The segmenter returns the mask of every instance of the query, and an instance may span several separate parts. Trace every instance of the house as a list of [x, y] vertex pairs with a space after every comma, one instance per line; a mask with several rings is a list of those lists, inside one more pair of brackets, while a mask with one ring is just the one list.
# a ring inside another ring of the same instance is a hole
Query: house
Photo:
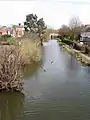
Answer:
[[16, 29], [16, 37], [21, 38], [19, 37], [23, 37], [24, 33], [24, 29], [22, 25], [19, 23], [18, 27]]
[[11, 28], [10, 28], [6, 26], [2, 26], [1, 28], [0, 26], [0, 35], [11, 35]]
[[0, 27], [0, 35], [11, 35], [13, 37], [23, 37], [24, 33], [24, 28], [20, 23], [19, 25], [14, 27], [10, 27], [4, 26]]
[[85, 26], [85, 27], [83, 31], [81, 34], [80, 40], [82, 44], [82, 41], [84, 43], [88, 43], [86, 44], [90, 45], [90, 25], [89, 25]]
[[6, 26], [2, 26], [1, 31], [2, 31], [2, 35], [7, 35], [8, 33], [7, 27]]

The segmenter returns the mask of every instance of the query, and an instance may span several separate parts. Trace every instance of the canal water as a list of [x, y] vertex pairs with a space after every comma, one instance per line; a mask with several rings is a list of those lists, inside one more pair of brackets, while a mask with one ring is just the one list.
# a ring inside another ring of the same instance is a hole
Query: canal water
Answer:
[[25, 70], [24, 74], [25, 84], [24, 89], [25, 87], [25, 96], [22, 95], [18, 93], [0, 93], [0, 120], [90, 120], [90, 68], [88, 67], [82, 67], [78, 61], [72, 56], [70, 55], [66, 52], [61, 49], [56, 40], [52, 40], [47, 43], [44, 43], [44, 47], [42, 48], [43, 58], [41, 62], [26, 67]]

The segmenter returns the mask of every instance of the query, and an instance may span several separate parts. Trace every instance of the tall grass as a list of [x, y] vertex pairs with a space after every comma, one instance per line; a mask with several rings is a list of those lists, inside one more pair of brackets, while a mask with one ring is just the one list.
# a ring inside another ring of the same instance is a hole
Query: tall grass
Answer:
[[37, 42], [33, 41], [35, 42], [28, 40], [24, 40], [21, 44], [20, 49], [20, 53], [22, 57], [22, 64], [31, 64], [29, 63], [40, 61], [41, 57], [41, 52], [40, 47]]

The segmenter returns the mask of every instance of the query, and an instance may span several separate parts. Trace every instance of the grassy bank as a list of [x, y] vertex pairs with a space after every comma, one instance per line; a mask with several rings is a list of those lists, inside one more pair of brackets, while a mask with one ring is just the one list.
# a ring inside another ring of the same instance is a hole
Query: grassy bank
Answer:
[[74, 56], [75, 56], [76, 59], [81, 62], [81, 64], [86, 66], [90, 66], [90, 57], [89, 57], [81, 52], [81, 51], [73, 49], [72, 47], [60, 41], [62, 40], [59, 40], [58, 42], [61, 46], [62, 46], [63, 50], [67, 51], [69, 53]]

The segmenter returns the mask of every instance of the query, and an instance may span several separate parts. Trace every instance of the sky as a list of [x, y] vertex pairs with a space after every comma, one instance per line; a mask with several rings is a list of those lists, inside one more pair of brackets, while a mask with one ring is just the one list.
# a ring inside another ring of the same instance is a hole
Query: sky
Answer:
[[15, 0], [1, 0], [0, 3], [0, 25], [5, 25], [14, 24], [23, 23], [25, 20], [26, 15], [32, 13], [37, 14], [38, 18], [39, 18], [43, 17], [46, 24], [50, 27], [56, 29], [60, 28], [63, 24], [69, 25], [68, 24], [70, 20], [73, 16], [78, 16], [84, 25], [85, 24], [90, 24], [90, 0], [28, 0], [24, 1], [20, 0], [13, 1]]

